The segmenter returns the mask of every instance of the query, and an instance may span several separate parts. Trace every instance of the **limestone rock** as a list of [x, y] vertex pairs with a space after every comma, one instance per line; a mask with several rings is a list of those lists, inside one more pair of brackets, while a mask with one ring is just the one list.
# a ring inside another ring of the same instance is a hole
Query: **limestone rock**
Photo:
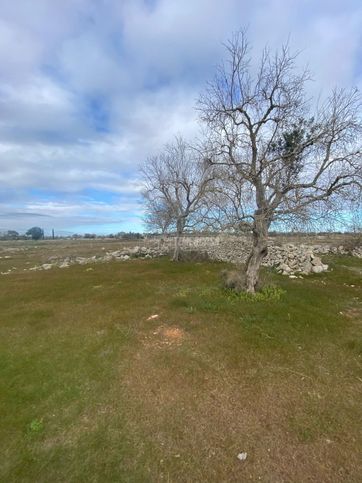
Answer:
[[315, 273], [320, 273], [324, 271], [323, 266], [321, 265], [313, 265], [312, 268], [312, 272]]

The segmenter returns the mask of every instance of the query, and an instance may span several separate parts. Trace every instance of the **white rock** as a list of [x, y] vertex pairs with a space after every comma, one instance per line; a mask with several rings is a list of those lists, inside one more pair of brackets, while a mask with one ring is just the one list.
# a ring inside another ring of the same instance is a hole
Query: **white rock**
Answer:
[[312, 272], [315, 273], [321, 273], [325, 270], [323, 270], [323, 266], [321, 265], [316, 265], [312, 267]]
[[321, 266], [322, 264], [321, 259], [318, 257], [314, 256], [311, 262], [313, 264], [311, 265], [317, 266]]
[[156, 319], [160, 316], [157, 314], [156, 314], [149, 316], [147, 319], [147, 321]]
[[67, 262], [63, 261], [59, 266], [59, 268], [68, 268], [70, 266], [69, 262]]
[[246, 452], [242, 452], [238, 454], [237, 457], [240, 461], [245, 461], [247, 457], [247, 453]]
[[279, 265], [279, 269], [283, 271], [284, 272], [288, 273], [291, 272], [291, 269], [287, 264], [283, 263]]
[[42, 267], [42, 269], [47, 270], [51, 269], [53, 266], [52, 264], [43, 264]]

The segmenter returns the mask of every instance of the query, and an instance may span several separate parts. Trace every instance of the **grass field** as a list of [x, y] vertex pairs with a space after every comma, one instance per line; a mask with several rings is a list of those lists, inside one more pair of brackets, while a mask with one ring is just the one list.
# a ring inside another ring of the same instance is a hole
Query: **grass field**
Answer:
[[[219, 271], [226, 266], [218, 263], [174, 264], [165, 259], [107, 263], [38, 272], [20, 272], [21, 265], [30, 260], [21, 251], [11, 260], [1, 260], [2, 268], [15, 263], [20, 268], [17, 272], [0, 278], [0, 482], [235, 482], [252, 481], [275, 482], [359, 482], [362, 477], [361, 447], [362, 391], [361, 285], [362, 260], [345, 256], [326, 259], [333, 271], [292, 281], [270, 271], [263, 272], [267, 283], [274, 283], [286, 291], [280, 299], [254, 301], [231, 296], [220, 288]], [[237, 454], [247, 452], [247, 459], [239, 462]]]

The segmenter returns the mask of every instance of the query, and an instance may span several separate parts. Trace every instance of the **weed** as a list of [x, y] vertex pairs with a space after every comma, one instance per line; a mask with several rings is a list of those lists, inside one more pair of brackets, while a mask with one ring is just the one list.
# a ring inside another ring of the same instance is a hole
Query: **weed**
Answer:
[[236, 292], [240, 292], [244, 289], [245, 285], [245, 275], [239, 270], [240, 271], [232, 270], [222, 270], [220, 274], [221, 279], [223, 287], [227, 289], [233, 290]]
[[40, 433], [44, 430], [44, 426], [43, 421], [38, 419], [35, 419], [31, 421], [28, 427], [28, 430], [30, 434], [36, 434]]
[[286, 292], [286, 291], [276, 286], [270, 285], [272, 286], [267, 286], [262, 289], [254, 294], [246, 292], [238, 292], [231, 290], [226, 291], [228, 300], [232, 302], [232, 301], [241, 300], [257, 302], [272, 301], [279, 301]]
[[186, 308], [186, 312], [190, 314], [191, 314], [195, 313], [196, 309], [195, 311], [195, 307], [191, 306], [187, 306]]

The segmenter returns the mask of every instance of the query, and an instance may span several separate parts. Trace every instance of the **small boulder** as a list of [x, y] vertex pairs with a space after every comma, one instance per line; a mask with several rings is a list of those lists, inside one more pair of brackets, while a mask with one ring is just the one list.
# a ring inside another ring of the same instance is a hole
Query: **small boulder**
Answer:
[[310, 261], [306, 261], [301, 265], [301, 269], [302, 273], [306, 274], [310, 273], [312, 269], [312, 265]]
[[70, 266], [69, 262], [63, 261], [59, 266], [59, 268], [68, 268]]
[[311, 261], [312, 265], [315, 266], [322, 266], [322, 262], [320, 258], [315, 256], [314, 255]]
[[41, 266], [43, 270], [48, 270], [52, 268], [54, 266], [51, 264], [44, 264]]
[[279, 265], [278, 269], [283, 272], [289, 273], [293, 270], [285, 263], [283, 263]]
[[322, 273], [324, 270], [322, 265], [313, 265], [312, 268], [312, 272], [315, 273]]

